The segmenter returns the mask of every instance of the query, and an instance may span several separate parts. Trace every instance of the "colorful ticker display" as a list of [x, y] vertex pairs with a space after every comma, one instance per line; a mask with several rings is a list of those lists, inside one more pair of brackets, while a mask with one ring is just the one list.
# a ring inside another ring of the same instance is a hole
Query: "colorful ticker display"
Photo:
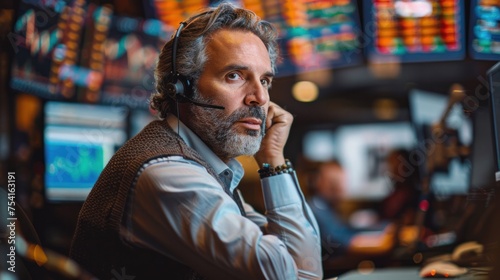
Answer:
[[[361, 62], [361, 51], [359, 39], [360, 33], [358, 11], [355, 1], [345, 0], [324, 1], [312, 0], [294, 1], [287, 0], [283, 1], [266, 1], [264, 12], [264, 18], [276, 24], [279, 28], [280, 34], [283, 39], [282, 46], [282, 52], [285, 59], [283, 64], [279, 66], [278, 74], [292, 74], [298, 72], [329, 68], [336, 68], [351, 65], [355, 65]], [[271, 2], [275, 3], [273, 7]]]
[[[20, 4], [13, 30], [9, 35], [9, 39], [14, 50], [10, 85], [13, 89], [24, 92], [33, 93], [48, 99], [76, 100], [93, 103], [99, 102], [99, 94], [103, 81], [103, 70], [102, 63], [103, 41], [107, 36], [108, 23], [112, 13], [110, 7], [88, 4], [86, 0], [38, 1], [23, 0]], [[77, 98], [75, 94], [77, 90], [84, 92], [85, 98]]]
[[85, 1], [81, 0], [74, 1], [40, 2], [23, 0], [20, 5], [13, 30], [8, 37], [14, 52], [12, 71], [11, 87], [20, 91], [36, 93], [48, 98], [56, 98], [71, 99], [74, 93], [72, 89], [77, 81], [67, 74], [76, 64], [78, 57], [78, 50], [84, 12]]
[[409, 1], [387, 0], [365, 0], [365, 35], [369, 38], [368, 57], [372, 62], [382, 61], [386, 58], [395, 58], [402, 62], [434, 61], [439, 60], [452, 60], [463, 59], [465, 52], [464, 42], [465, 38], [463, 2], [459, 0], [421, 0]]
[[471, 4], [472, 5], [471, 12], [470, 48], [470, 53], [472, 57], [476, 59], [493, 60], [497, 61], [500, 60], [500, 0], [473, 0]]

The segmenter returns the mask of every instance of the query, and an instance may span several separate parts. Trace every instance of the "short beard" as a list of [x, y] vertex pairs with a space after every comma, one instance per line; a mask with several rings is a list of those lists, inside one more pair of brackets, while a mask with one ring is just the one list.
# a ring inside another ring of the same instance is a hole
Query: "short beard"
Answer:
[[[187, 117], [190, 127], [217, 156], [225, 161], [243, 155], [253, 156], [260, 148], [261, 142], [265, 133], [265, 123], [266, 115], [263, 108], [257, 106], [241, 108], [235, 111], [230, 116], [225, 115], [224, 110], [214, 109], [191, 105], [189, 110], [191, 115]], [[239, 120], [248, 117], [259, 118], [262, 122], [260, 132], [253, 130], [246, 130], [245, 134], [238, 132], [233, 125]], [[212, 104], [212, 101], [200, 97], [200, 95], [195, 93], [197, 102]]]

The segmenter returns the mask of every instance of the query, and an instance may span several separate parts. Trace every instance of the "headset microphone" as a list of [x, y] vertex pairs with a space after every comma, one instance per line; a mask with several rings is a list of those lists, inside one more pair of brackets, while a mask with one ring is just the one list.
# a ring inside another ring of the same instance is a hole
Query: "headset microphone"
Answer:
[[[193, 92], [191, 79], [177, 72], [176, 67], [176, 61], [177, 47], [181, 31], [187, 24], [186, 22], [181, 22], [174, 36], [172, 50], [172, 70], [168, 77], [168, 81], [166, 87], [166, 91], [168, 95], [178, 103], [190, 103], [197, 106], [208, 108], [219, 109], [223, 110], [226, 108], [222, 106], [201, 103], [196, 101], [189, 97], [188, 98], [188, 94]], [[208, 11], [197, 16], [192, 19], [189, 23], [198, 17], [212, 12], [213, 11]]]
[[197, 106], [208, 108], [219, 109], [223, 110], [226, 108], [222, 106], [198, 102], [184, 95], [185, 96], [182, 96], [178, 97], [177, 102], [182, 103], [190, 103]]

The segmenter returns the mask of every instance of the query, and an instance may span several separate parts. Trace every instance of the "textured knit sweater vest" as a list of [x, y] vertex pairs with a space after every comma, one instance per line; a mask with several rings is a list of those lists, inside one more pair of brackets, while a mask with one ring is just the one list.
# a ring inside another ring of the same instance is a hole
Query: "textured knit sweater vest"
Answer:
[[197, 279], [201, 278], [195, 271], [196, 267], [190, 268], [176, 261], [149, 250], [139, 249], [126, 244], [120, 237], [120, 226], [124, 218], [124, 213], [139, 170], [144, 164], [153, 159], [168, 156], [177, 155], [197, 162], [206, 168], [209, 174], [213, 176], [220, 184], [224, 186], [215, 172], [201, 157], [196, 151], [189, 147], [185, 143], [168, 125], [165, 121], [153, 121], [144, 128], [141, 132], [124, 144], [111, 159], [104, 169], [80, 211], [78, 221], [71, 248], [70, 256], [91, 273], [101, 279], [117, 279], [134, 276], [136, 280], [141, 279]]

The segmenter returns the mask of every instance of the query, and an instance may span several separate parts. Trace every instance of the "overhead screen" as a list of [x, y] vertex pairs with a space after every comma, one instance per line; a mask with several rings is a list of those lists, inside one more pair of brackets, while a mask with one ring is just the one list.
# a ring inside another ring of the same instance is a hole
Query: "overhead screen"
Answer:
[[414, 1], [392, 0], [363, 0], [366, 44], [366, 50], [368, 58], [371, 62], [384, 62], [388, 61], [413, 62], [455, 60], [463, 59], [465, 55], [465, 37], [464, 2], [459, 0], [420, 0]]
[[9, 40], [14, 51], [10, 85], [14, 89], [25, 92], [35, 93], [45, 98], [70, 100], [75, 98], [75, 87], [83, 83], [90, 77], [95, 74], [88, 71], [83, 71], [77, 76], [70, 74], [80, 70], [77, 66], [81, 51], [80, 46], [83, 31], [86, 1], [49, 1], [45, 2], [24, 0], [20, 3], [12, 33], [9, 34]]
[[471, 3], [470, 32], [469, 41], [471, 57], [475, 59], [492, 60], [496, 61], [500, 60], [500, 1], [496, 0], [472, 0]]
[[153, 72], [160, 49], [173, 31], [156, 19], [148, 20], [114, 16], [111, 7], [96, 5], [83, 0], [45, 1], [20, 1], [13, 32], [8, 35], [15, 51], [11, 71], [12, 75], [10, 86], [17, 91], [32, 93], [50, 100], [61, 100], [118, 105], [125, 105], [135, 108], [148, 108], [148, 96], [154, 91], [154, 77]]

